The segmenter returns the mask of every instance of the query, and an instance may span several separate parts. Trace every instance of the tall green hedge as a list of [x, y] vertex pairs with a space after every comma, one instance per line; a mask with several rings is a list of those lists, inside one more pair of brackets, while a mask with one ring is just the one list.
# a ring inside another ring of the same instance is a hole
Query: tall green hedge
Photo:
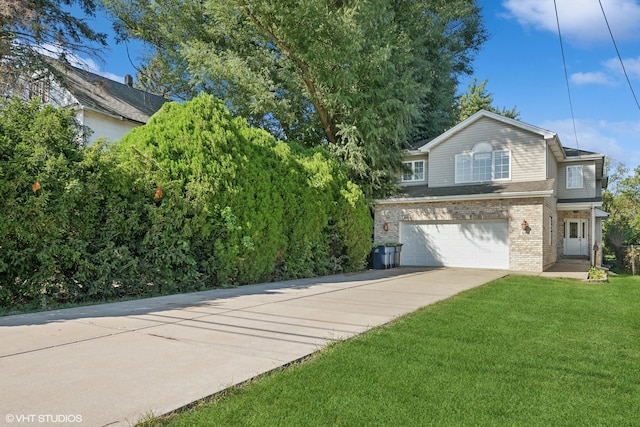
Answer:
[[0, 106], [0, 188], [4, 196], [0, 202], [0, 306], [59, 301], [77, 301], [171, 293], [356, 270], [362, 268], [370, 247], [372, 225], [369, 210], [360, 189], [349, 181], [340, 167], [322, 150], [307, 151], [290, 142], [278, 142], [269, 133], [249, 127], [244, 119], [232, 117], [221, 102], [205, 94], [185, 104], [169, 103], [144, 126], [134, 129], [119, 143], [82, 148], [74, 137], [76, 130], [71, 112], [16, 101]]
[[304, 151], [292, 143], [278, 142], [267, 132], [249, 127], [244, 119], [231, 116], [222, 103], [210, 96], [203, 95], [183, 105], [175, 103], [166, 106], [145, 126], [132, 130], [121, 142], [118, 148], [121, 168], [128, 171], [136, 169], [141, 172], [138, 185], [155, 192], [160, 187], [164, 195], [154, 210], [153, 226], [164, 232], [154, 234], [166, 240], [146, 238], [147, 249], [163, 253], [178, 242], [194, 259], [173, 260], [175, 264], [168, 265], [166, 260], [156, 260], [174, 274], [189, 265], [196, 268], [203, 282], [222, 285], [306, 276], [361, 268], [370, 248], [371, 218], [363, 196], [359, 189], [349, 182], [340, 167], [320, 150]]

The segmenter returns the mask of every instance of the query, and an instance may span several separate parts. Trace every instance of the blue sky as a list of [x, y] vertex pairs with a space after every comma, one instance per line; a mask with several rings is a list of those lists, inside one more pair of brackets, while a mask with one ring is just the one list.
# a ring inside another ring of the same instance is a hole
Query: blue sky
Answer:
[[475, 74], [478, 80], [488, 80], [486, 90], [493, 94], [495, 106], [509, 108], [516, 106], [521, 113], [520, 120], [558, 133], [563, 145], [602, 153], [633, 168], [640, 166], [640, 112], [623, 72], [600, 6], [601, 2], [636, 96], [640, 98], [640, 0], [556, 0], [563, 43], [575, 122], [575, 133], [564, 69], [553, 0], [479, 0], [478, 4], [482, 7], [485, 25], [492, 36], [475, 59]]
[[[573, 109], [572, 117], [553, 0], [477, 0], [483, 11], [484, 22], [490, 36], [474, 62], [474, 75], [479, 81], [488, 80], [486, 88], [493, 96], [496, 107], [516, 107], [521, 114], [520, 120], [558, 133], [563, 145], [602, 153], [633, 168], [640, 166], [640, 110], [627, 83], [601, 9], [601, 3], [636, 96], [640, 98], [640, 0], [556, 0], [562, 36]], [[122, 81], [124, 74], [136, 74], [134, 66], [129, 60], [124, 45], [117, 45], [111, 39], [111, 47], [104, 55], [104, 63], [88, 63], [88, 68], [115, 80]], [[110, 32], [110, 22], [102, 15], [91, 21], [97, 30]], [[140, 54], [136, 45], [129, 45], [130, 57], [136, 65], [140, 62]], [[463, 81], [459, 90], [465, 91], [468, 81]]]

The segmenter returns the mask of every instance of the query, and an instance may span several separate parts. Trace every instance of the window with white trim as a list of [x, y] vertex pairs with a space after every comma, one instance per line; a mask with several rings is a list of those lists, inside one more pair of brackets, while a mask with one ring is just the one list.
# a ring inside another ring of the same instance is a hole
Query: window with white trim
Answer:
[[579, 189], [583, 188], [583, 165], [576, 165], [574, 166], [567, 166], [566, 171], [566, 189]]
[[487, 182], [497, 180], [505, 180], [510, 179], [510, 151], [506, 150], [492, 150], [491, 144], [485, 143], [478, 143], [470, 153], [455, 154], [455, 183]]
[[405, 167], [402, 178], [402, 182], [407, 182], [424, 181], [425, 177], [425, 160], [418, 160], [414, 161], [402, 162]]
[[39, 97], [42, 103], [48, 102], [50, 97], [50, 79], [48, 75], [44, 74], [39, 76], [32, 79], [29, 85], [29, 99], [32, 99], [36, 97]]

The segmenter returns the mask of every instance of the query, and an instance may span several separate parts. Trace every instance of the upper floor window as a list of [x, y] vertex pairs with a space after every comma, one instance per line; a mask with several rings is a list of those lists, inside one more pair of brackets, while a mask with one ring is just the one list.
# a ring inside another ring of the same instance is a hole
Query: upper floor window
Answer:
[[425, 177], [425, 160], [419, 160], [415, 161], [402, 162], [405, 168], [402, 177], [402, 182], [424, 181]]
[[566, 173], [566, 189], [578, 189], [583, 188], [583, 165], [577, 165], [575, 166], [567, 166]]
[[48, 102], [50, 97], [50, 79], [48, 75], [44, 74], [31, 80], [29, 87], [29, 98], [39, 97], [42, 103]]
[[460, 154], [455, 155], [455, 182], [460, 183], [483, 182], [510, 179], [510, 151], [506, 150], [499, 150], [493, 151], [491, 145], [487, 143], [478, 143], [470, 153]]

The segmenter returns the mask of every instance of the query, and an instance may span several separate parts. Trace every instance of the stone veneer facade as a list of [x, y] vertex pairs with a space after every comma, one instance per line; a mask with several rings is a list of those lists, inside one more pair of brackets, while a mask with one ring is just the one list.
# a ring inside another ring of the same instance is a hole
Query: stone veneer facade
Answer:
[[[559, 219], [555, 217], [554, 200], [550, 198], [530, 198], [479, 200], [407, 203], [409, 202], [377, 204], [375, 208], [374, 241], [379, 243], [400, 241], [399, 230], [401, 222], [471, 221], [494, 220], [508, 220], [509, 250], [510, 254], [509, 269], [517, 271], [540, 272], [556, 261], [559, 245], [557, 236], [562, 236], [557, 231], [553, 234], [554, 226], [561, 231]], [[528, 230], [523, 230], [521, 224], [524, 219], [528, 222]], [[386, 222], [388, 231], [383, 230]]]

